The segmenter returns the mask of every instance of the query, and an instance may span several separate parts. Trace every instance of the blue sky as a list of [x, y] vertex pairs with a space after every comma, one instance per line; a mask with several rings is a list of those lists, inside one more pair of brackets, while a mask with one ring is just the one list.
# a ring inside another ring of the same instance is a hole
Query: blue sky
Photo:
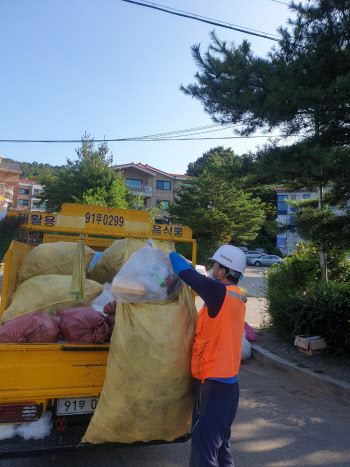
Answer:
[[[274, 42], [172, 15], [117, 0], [0, 0], [0, 7], [0, 139], [79, 139], [86, 132], [96, 139], [126, 138], [163, 133], [213, 124], [200, 103], [179, 91], [179, 85], [192, 83], [197, 70], [192, 58], [190, 48], [192, 44], [200, 43], [204, 52], [210, 43], [209, 34], [214, 28], [219, 38], [238, 44], [248, 38], [256, 55], [265, 56]], [[264, 139], [234, 140], [141, 142], [120, 142], [108, 143], [116, 164], [143, 162], [170, 173], [185, 173], [187, 166], [211, 148], [220, 145], [231, 148], [238, 154], [255, 149]], [[292, 15], [287, 6], [270, 0], [159, 0], [159, 4], [241, 26], [272, 33]], [[33, 162], [47, 162], [53, 165], [65, 164], [67, 158], [74, 159], [77, 143], [63, 144], [20, 144], [0, 143], [0, 155], [20, 161]], [[232, 129], [197, 136], [233, 136]]]

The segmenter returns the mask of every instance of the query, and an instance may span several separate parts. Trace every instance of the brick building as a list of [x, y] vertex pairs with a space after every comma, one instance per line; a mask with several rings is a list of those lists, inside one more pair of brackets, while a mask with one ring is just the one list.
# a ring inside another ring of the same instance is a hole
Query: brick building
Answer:
[[18, 193], [18, 189], [19, 177], [22, 172], [22, 169], [19, 163], [13, 162], [5, 162], [0, 155], [0, 197], [1, 205], [10, 207], [17, 205]]
[[45, 206], [39, 206], [40, 200], [37, 195], [43, 191], [43, 187], [33, 180], [19, 179], [18, 188], [18, 201], [15, 207], [16, 210], [25, 211], [36, 211], [45, 212]]
[[[175, 194], [175, 190], [181, 183], [188, 183], [190, 179], [195, 177], [189, 177], [185, 175], [167, 173], [146, 164], [138, 163], [131, 163], [127, 164], [117, 165], [113, 168], [117, 171], [121, 171], [126, 181], [127, 186], [135, 196], [143, 195], [145, 202], [145, 207], [158, 206], [168, 207], [166, 206], [173, 201]], [[162, 218], [166, 217], [166, 211], [160, 210]]]

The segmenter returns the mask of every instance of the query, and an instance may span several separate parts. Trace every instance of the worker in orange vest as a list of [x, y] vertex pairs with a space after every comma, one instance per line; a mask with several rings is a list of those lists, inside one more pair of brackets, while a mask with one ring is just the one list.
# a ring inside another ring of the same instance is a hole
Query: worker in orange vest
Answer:
[[175, 273], [194, 290], [204, 301], [204, 306], [199, 312], [192, 351], [191, 366], [192, 374], [196, 381], [191, 434], [192, 439], [190, 467], [234, 467], [230, 446], [231, 426], [236, 415], [239, 398], [239, 390], [237, 378], [240, 363], [246, 304], [247, 299], [236, 284], [245, 272], [246, 260], [245, 254], [238, 248], [230, 245], [224, 245], [217, 250], [211, 259], [213, 263], [209, 278], [200, 274], [183, 258], [174, 251], [169, 256]]

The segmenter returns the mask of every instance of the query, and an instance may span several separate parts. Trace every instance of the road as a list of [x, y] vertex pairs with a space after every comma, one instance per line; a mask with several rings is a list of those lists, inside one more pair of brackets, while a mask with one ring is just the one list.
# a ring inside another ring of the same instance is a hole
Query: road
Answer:
[[[232, 428], [231, 445], [236, 467], [251, 466], [288, 467], [299, 466], [350, 466], [349, 428], [350, 408], [303, 389], [293, 380], [274, 370], [268, 370], [260, 367], [256, 361], [250, 360], [242, 364], [239, 377], [241, 392], [240, 404], [237, 417]], [[90, 449], [41, 457], [4, 460], [0, 460], [0, 467], [17, 467], [57, 465], [61, 467], [82, 466], [94, 466], [98, 465], [124, 467], [180, 467], [188, 465], [190, 442], [181, 444], [123, 448], [94, 447]]]

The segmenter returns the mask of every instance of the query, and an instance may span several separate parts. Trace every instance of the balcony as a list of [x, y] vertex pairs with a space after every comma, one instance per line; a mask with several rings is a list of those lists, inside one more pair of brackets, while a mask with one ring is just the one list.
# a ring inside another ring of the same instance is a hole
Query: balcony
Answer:
[[136, 185], [132, 185], [130, 184], [126, 186], [129, 188], [133, 195], [137, 196], [152, 197], [152, 193], [153, 187], [148, 185], [141, 185], [141, 186], [134, 184]]
[[0, 185], [0, 194], [4, 194], [4, 200], [7, 202], [12, 202], [13, 200], [13, 187], [12, 187], [8, 185], [3, 182], [1, 182]]

